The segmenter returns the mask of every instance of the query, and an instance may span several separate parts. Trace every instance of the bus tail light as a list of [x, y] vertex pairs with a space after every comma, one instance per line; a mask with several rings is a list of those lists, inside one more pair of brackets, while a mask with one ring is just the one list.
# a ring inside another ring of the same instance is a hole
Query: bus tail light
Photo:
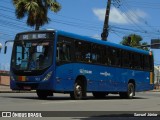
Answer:
[[52, 74], [52, 71], [50, 72], [45, 76], [43, 80], [46, 81], [44, 80], [49, 80]]
[[154, 84], [154, 73], [152, 72], [150, 72], [150, 84]]

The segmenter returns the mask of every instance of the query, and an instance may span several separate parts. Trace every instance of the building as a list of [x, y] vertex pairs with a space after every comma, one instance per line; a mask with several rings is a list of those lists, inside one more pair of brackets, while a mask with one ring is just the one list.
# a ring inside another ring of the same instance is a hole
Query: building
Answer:
[[0, 70], [0, 85], [10, 85], [9, 72], [9, 71]]
[[160, 66], [154, 66], [154, 82], [156, 89], [157, 87], [160, 88], [159, 85], [160, 87]]

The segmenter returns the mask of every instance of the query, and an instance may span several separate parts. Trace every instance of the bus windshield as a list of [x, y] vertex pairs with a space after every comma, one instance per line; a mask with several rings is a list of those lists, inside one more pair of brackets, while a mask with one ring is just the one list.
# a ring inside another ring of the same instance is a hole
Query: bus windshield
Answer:
[[27, 40], [23, 41], [22, 40], [18, 41], [15, 41], [14, 45], [13, 50], [11, 61], [11, 68], [16, 71], [22, 72], [27, 71], [32, 71], [32, 73], [36, 71], [37, 71], [36, 73], [43, 70], [47, 68], [52, 65], [53, 48], [53, 41], [45, 40]]

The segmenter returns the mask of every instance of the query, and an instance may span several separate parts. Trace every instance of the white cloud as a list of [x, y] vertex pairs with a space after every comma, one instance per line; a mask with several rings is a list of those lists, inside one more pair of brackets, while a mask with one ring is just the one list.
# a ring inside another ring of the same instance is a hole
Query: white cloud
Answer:
[[[136, 23], [140, 23], [142, 17], [143, 19], [147, 17], [147, 14], [141, 10], [138, 9], [134, 11], [134, 14], [132, 10], [131, 12], [130, 10], [125, 12], [125, 13], [121, 11], [116, 8], [112, 8], [110, 12], [110, 15], [109, 20], [111, 23], [124, 24], [129, 24], [134, 21]], [[97, 16], [100, 21], [104, 21], [106, 9], [104, 8], [105, 9], [101, 9], [95, 8], [94, 10], [93, 8], [93, 13]]]
[[92, 36], [92, 38], [99, 39], [101, 40], [101, 36], [98, 34], [96, 34]]
[[105, 14], [105, 9], [101, 9], [95, 8], [94, 10], [93, 8], [93, 13], [97, 16], [100, 21], [104, 21], [105, 16], [104, 18]]

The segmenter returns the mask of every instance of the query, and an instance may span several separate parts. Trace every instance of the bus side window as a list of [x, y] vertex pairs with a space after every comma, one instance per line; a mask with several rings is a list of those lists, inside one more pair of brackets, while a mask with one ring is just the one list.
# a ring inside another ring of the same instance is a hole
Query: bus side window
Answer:
[[102, 64], [104, 51], [106, 49], [102, 49], [105, 47], [95, 44], [93, 44], [92, 47], [92, 63], [95, 63]]
[[115, 52], [116, 57], [115, 58], [116, 62], [115, 65], [117, 66], [121, 66], [121, 50], [119, 49], [115, 49], [116, 53]]
[[150, 60], [149, 56], [145, 55], [144, 56], [144, 61], [143, 59], [144, 63], [144, 70], [150, 70], [150, 63], [151, 65]]
[[106, 47], [104, 55], [105, 63], [103, 64], [107, 65], [111, 65], [111, 61], [110, 52], [110, 47]]
[[133, 57], [133, 64], [135, 69], [143, 69], [143, 64], [142, 63], [143, 59], [142, 61], [142, 56], [140, 54], [134, 53], [132, 57]]
[[75, 51], [76, 61], [85, 62], [89, 63], [90, 61], [91, 63], [91, 44], [87, 42], [81, 41], [76, 41], [75, 44]]
[[122, 52], [118, 49], [111, 47], [110, 46], [108, 50], [109, 52], [109, 58], [111, 62], [111, 65], [114, 66], [120, 66], [121, 65], [121, 61], [120, 52]]
[[106, 53], [107, 55], [106, 46], [100, 46], [101, 50], [100, 48], [100, 59], [102, 64], [107, 65], [108, 63], [107, 59], [108, 55], [107, 57]]
[[131, 63], [132, 64], [131, 62], [130, 55], [128, 51], [122, 51], [122, 66], [128, 68], [132, 67]]
[[70, 39], [69, 38], [61, 37], [59, 37], [59, 40], [57, 44], [57, 57], [56, 55], [57, 61], [71, 61], [71, 45], [69, 41], [66, 39]]
[[82, 61], [82, 59], [81, 46], [82, 42], [78, 41], [76, 41], [75, 44], [75, 50], [76, 48], [75, 55], [76, 61]]

